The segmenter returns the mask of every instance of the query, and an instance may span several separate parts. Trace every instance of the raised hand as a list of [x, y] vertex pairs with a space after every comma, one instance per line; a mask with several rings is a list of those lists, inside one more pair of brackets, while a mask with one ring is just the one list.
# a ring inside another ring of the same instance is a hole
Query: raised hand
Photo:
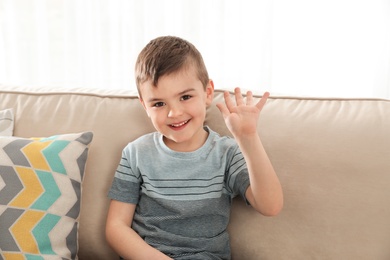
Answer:
[[224, 94], [225, 104], [221, 103], [218, 103], [217, 106], [222, 114], [223, 117], [228, 128], [235, 138], [242, 137], [246, 135], [257, 134], [257, 124], [260, 113], [265, 104], [268, 97], [269, 97], [269, 93], [265, 92], [260, 100], [255, 104], [252, 92], [248, 91], [246, 95], [246, 99], [242, 96], [240, 88], [235, 88], [234, 93], [235, 99], [235, 103], [227, 90]]

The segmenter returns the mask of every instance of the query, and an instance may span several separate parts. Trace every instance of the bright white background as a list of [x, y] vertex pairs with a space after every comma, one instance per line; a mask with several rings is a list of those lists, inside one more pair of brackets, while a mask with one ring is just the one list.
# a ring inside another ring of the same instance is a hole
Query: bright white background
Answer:
[[214, 80], [216, 88], [231, 88], [238, 86], [260, 92], [267, 90], [274, 94], [332, 97], [367, 97], [390, 98], [390, 0], [191, 0], [0, 0], [0, 85], [17, 85], [63, 87], [124, 88], [135, 89], [133, 73], [134, 63], [138, 53], [151, 39], [163, 35], [174, 35], [182, 37], [194, 43], [202, 53], [209, 71], [210, 77]]

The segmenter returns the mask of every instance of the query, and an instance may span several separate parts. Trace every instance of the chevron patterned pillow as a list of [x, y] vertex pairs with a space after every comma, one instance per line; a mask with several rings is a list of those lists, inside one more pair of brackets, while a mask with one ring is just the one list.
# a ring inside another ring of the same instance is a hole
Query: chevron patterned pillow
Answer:
[[14, 119], [13, 110], [11, 109], [0, 110], [0, 136], [12, 136], [13, 134], [14, 123]]
[[81, 185], [88, 153], [88, 148], [94, 136], [90, 131], [82, 133], [60, 135], [43, 138], [0, 137], [0, 259], [76, 259], [78, 247], [77, 239], [81, 192]]

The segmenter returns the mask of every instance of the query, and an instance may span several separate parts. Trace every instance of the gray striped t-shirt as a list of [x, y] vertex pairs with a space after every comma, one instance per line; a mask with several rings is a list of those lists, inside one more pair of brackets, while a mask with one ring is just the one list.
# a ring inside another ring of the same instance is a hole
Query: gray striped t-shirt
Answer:
[[170, 149], [164, 144], [162, 135], [156, 132], [145, 135], [127, 145], [122, 152], [122, 158], [115, 174], [112, 186], [109, 192], [109, 198], [123, 202], [137, 204], [136, 211], [133, 219], [132, 228], [150, 245], [173, 258], [182, 260], [187, 259], [230, 259], [229, 237], [227, 232], [232, 198], [239, 194], [245, 198], [245, 192], [249, 184], [249, 178], [245, 161], [234, 139], [227, 137], [221, 137], [206, 126], [209, 135], [204, 145], [196, 151], [190, 152], [177, 152]]

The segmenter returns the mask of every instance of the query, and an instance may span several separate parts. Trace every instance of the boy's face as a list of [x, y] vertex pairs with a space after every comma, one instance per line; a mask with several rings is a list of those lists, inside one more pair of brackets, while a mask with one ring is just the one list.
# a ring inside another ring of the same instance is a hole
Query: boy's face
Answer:
[[199, 148], [205, 141], [207, 137], [207, 132], [203, 129], [203, 125], [206, 115], [206, 107], [211, 104], [213, 97], [214, 90], [212, 81], [210, 81], [205, 90], [201, 82], [198, 78], [194, 68], [191, 66], [187, 69], [183, 69], [177, 72], [160, 77], [157, 86], [153, 86], [150, 80], [142, 84], [140, 88], [141, 101], [156, 130], [160, 132], [164, 137], [164, 141], [169, 148], [178, 151], [192, 151]]

